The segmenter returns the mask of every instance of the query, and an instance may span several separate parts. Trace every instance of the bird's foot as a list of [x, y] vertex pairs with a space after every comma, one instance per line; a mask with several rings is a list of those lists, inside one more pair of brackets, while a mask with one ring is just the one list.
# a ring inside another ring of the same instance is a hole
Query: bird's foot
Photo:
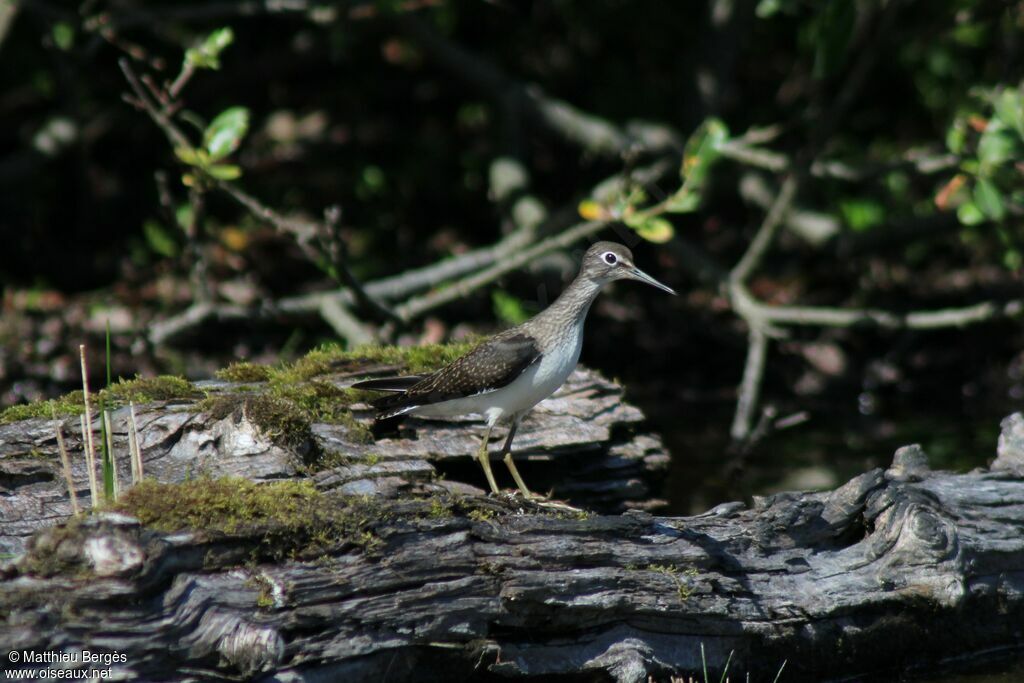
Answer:
[[518, 504], [522, 510], [529, 512], [537, 512], [541, 511], [575, 515], [585, 515], [587, 512], [564, 501], [556, 500], [542, 494], [531, 492], [529, 496], [524, 495], [522, 491], [502, 491], [501, 496], [510, 503]]

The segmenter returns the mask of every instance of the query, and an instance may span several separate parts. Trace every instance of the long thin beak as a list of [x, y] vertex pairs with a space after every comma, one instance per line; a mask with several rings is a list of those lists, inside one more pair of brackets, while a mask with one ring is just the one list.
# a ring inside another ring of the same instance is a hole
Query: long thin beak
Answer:
[[646, 283], [673, 295], [677, 295], [675, 291], [669, 287], [663, 284], [634, 266], [631, 266], [628, 271], [630, 278]]

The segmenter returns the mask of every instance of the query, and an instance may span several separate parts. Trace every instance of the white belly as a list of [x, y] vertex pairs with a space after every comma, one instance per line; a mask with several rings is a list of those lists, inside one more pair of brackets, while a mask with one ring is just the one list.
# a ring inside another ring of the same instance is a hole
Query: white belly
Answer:
[[582, 345], [582, 321], [570, 332], [571, 338], [559, 345], [560, 352], [545, 353], [540, 361], [529, 367], [515, 380], [502, 388], [481, 394], [421, 407], [411, 411], [414, 415], [432, 417], [446, 417], [468, 414], [478, 414], [484, 416], [491, 425], [505, 419], [510, 419], [516, 414], [525, 413], [538, 403], [552, 394], [562, 385], [577, 365]]

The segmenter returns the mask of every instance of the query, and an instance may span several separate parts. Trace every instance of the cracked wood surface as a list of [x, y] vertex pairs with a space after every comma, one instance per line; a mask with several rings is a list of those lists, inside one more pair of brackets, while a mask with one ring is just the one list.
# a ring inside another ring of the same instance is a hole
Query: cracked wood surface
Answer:
[[[667, 467], [668, 457], [659, 438], [642, 431], [643, 413], [622, 399], [622, 388], [590, 370], [578, 369], [553, 397], [541, 403], [521, 424], [514, 453], [530, 485], [591, 509], [613, 512], [639, 507], [651, 509], [663, 502], [651, 499], [652, 480]], [[304, 472], [303, 459], [292, 449], [275, 443], [245, 417], [231, 416], [219, 420], [198, 411], [194, 401], [137, 406], [138, 426], [146, 476], [162, 482], [178, 482], [204, 474], [214, 477], [233, 475], [259, 481], [295, 477]], [[345, 463], [317, 473], [317, 483], [349, 493], [374, 494], [384, 479], [428, 479], [440, 473], [482, 486], [485, 480], [473, 457], [482, 434], [482, 423], [467, 418], [449, 421], [408, 420], [400, 436], [365, 443], [343, 425], [316, 423], [311, 429], [316, 448], [338, 454]], [[0, 426], [0, 553], [21, 553], [30, 534], [67, 518], [72, 512], [59, 461], [53, 420], [31, 419]], [[62, 418], [77, 494], [83, 508], [90, 506], [87, 475], [77, 417]], [[121, 482], [131, 481], [127, 450], [127, 407], [111, 413]], [[369, 406], [355, 405], [356, 416], [367, 425], [372, 420]], [[212, 391], [229, 390], [233, 385], [213, 382], [202, 385]], [[501, 484], [511, 486], [500, 464], [494, 464]], [[352, 374], [334, 379], [340, 387], [353, 383]], [[93, 424], [99, 434], [98, 415]], [[494, 438], [504, 438], [498, 429]]]
[[[729, 502], [692, 518], [657, 517], [642, 511], [570, 519], [517, 502], [483, 496], [456, 482], [406, 482], [386, 477], [375, 495], [393, 514], [373, 526], [381, 542], [372, 552], [343, 545], [319, 556], [273, 563], [246, 561], [256, 539], [250, 535], [161, 534], [141, 528], [132, 518], [109, 514], [88, 519], [74, 536], [57, 542], [41, 533], [34, 546], [57, 551], [79, 569], [44, 578], [10, 565], [0, 586], [0, 643], [11, 649], [115, 649], [128, 655], [119, 673], [148, 680], [251, 679], [268, 681], [526, 679], [640, 681], [699, 671], [702, 644], [714, 678], [732, 651], [731, 675], [770, 681], [784, 660], [786, 681], [865, 676], [962, 655], [1020, 648], [1024, 639], [1024, 415], [1005, 419], [997, 458], [991, 467], [962, 474], [930, 471], [925, 453], [913, 446], [899, 449], [889, 470], [871, 470], [831, 492], [780, 494], [755, 500], [752, 506]], [[488, 514], [400, 514], [430, 499], [469, 501]]]

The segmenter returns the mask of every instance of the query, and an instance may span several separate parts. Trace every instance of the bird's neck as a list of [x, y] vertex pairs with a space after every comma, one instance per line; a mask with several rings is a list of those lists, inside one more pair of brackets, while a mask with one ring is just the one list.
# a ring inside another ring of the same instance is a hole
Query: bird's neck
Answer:
[[547, 309], [537, 317], [543, 318], [546, 323], [561, 327], [582, 325], [593, 302], [601, 290], [601, 285], [588, 278], [577, 277]]

